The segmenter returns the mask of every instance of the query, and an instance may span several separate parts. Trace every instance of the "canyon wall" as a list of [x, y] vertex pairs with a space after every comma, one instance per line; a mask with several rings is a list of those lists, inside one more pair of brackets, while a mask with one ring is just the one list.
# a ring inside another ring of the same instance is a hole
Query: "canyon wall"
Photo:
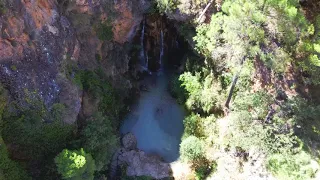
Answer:
[[68, 108], [63, 121], [74, 124], [81, 109], [83, 96], [82, 89], [73, 83], [72, 72], [74, 68], [93, 70], [99, 68], [110, 78], [111, 83], [121, 90], [130, 88], [130, 82], [123, 76], [128, 70], [129, 58], [127, 44], [132, 40], [143, 17], [143, 13], [149, 8], [150, 2], [146, 0], [117, 0], [113, 1], [93, 0], [75, 0], [71, 1], [65, 0], [1, 0], [0, 25], [1, 30], [0, 47], [0, 81], [9, 92], [11, 101], [17, 101], [20, 106], [29, 106], [28, 99], [40, 99], [49, 110], [54, 103], [63, 103]]

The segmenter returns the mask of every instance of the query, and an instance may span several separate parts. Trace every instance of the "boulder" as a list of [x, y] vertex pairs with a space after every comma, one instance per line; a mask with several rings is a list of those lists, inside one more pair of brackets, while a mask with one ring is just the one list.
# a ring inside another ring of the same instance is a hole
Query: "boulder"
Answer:
[[137, 145], [137, 141], [135, 136], [131, 133], [129, 133], [125, 135], [122, 139], [122, 143], [124, 148], [128, 150], [136, 149]]

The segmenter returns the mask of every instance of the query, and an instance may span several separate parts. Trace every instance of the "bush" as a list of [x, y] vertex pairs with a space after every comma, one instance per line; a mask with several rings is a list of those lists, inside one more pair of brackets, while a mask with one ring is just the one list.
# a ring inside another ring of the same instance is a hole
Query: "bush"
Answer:
[[203, 180], [207, 178], [209, 174], [216, 171], [217, 167], [217, 166], [216, 162], [214, 162], [210, 164], [210, 162], [206, 162], [202, 164], [198, 167], [197, 166], [195, 170], [196, 176], [196, 180]]
[[170, 82], [169, 90], [172, 96], [178, 100], [176, 101], [180, 104], [184, 104], [186, 102], [187, 96], [187, 92], [182, 86], [182, 81], [179, 80], [179, 76], [176, 76], [172, 77], [172, 78]]
[[100, 99], [99, 107], [99, 111], [103, 113], [105, 115], [109, 117], [114, 119], [118, 119], [121, 111], [122, 111], [124, 106], [121, 102], [121, 99], [119, 95], [113, 88], [101, 70], [102, 69], [99, 69], [95, 71], [84, 70], [82, 71], [78, 71], [75, 76], [76, 82], [80, 83], [80, 87], [83, 87], [84, 90], [87, 91], [95, 97], [95, 98]]
[[113, 39], [113, 35], [112, 26], [110, 22], [105, 22], [101, 23], [95, 27], [95, 29], [97, 33], [98, 38], [103, 41], [109, 41]]
[[7, 142], [14, 143], [18, 145], [20, 150], [24, 152], [30, 158], [34, 160], [39, 160], [46, 157], [46, 156], [55, 154], [62, 150], [66, 145], [68, 141], [72, 138], [72, 134], [73, 126], [64, 124], [60, 122], [45, 123], [35, 124], [31, 122], [23, 115], [20, 117], [14, 116], [4, 119], [3, 137]]
[[249, 111], [254, 119], [258, 119], [261, 120], [265, 119], [266, 116], [269, 110], [269, 105], [272, 104], [272, 100], [271, 96], [264, 92], [260, 91], [253, 93], [245, 92], [247, 93], [239, 93], [235, 99], [234, 102], [234, 109], [237, 111]]
[[203, 135], [203, 129], [200, 115], [196, 114], [191, 114], [185, 118], [183, 122], [184, 124], [184, 136], [191, 136], [191, 135], [199, 137]]
[[55, 159], [55, 164], [56, 162], [58, 172], [61, 174], [63, 179], [74, 179], [93, 180], [94, 178], [95, 164], [93, 159], [91, 155], [84, 152], [84, 150], [82, 149], [74, 151], [69, 150], [65, 148], [62, 152], [57, 155]]
[[213, 74], [211, 73], [203, 77], [202, 78], [200, 74], [205, 74], [205, 72], [199, 73], [201, 72], [197, 72], [194, 76], [191, 72], [187, 72], [183, 74], [181, 74], [179, 79], [182, 83], [182, 87], [186, 90], [188, 94], [186, 104], [187, 108], [190, 110], [198, 111], [206, 113], [211, 113], [216, 110], [217, 111], [221, 109], [221, 103], [224, 99], [224, 95], [221, 93], [225, 92], [220, 88], [222, 88], [221, 83], [213, 77]]
[[177, 8], [177, 1], [175, 0], [156, 0], [157, 4], [157, 6], [158, 10], [162, 13], [167, 13], [171, 12]]
[[96, 161], [96, 166], [98, 171], [103, 170], [107, 170], [108, 168], [107, 166], [110, 162], [113, 154], [117, 147], [118, 147], [119, 143], [118, 137], [116, 135], [115, 128], [109, 118], [106, 117], [99, 113], [92, 118], [88, 120], [89, 122], [83, 131], [81, 139], [83, 143], [83, 146], [86, 151], [91, 153], [93, 157]]
[[311, 164], [311, 157], [307, 154], [305, 152], [301, 152], [301, 153], [295, 155], [285, 154], [275, 154], [269, 157], [268, 160], [267, 167], [278, 179], [283, 180], [291, 179], [294, 180], [302, 180], [314, 178], [315, 174], [319, 169], [314, 169]]
[[[12, 180], [31, 180], [31, 179], [24, 169], [16, 162], [10, 159], [7, 149], [2, 139], [1, 134], [0, 136], [0, 180], [2, 176], [3, 179]], [[1, 174], [2, 171], [3, 174]]]
[[194, 162], [204, 157], [205, 155], [205, 151], [204, 142], [198, 138], [194, 136], [189, 136], [181, 142], [180, 147], [180, 153], [182, 160], [188, 161], [190, 162]]
[[269, 126], [265, 126], [257, 121], [253, 120], [249, 112], [245, 111], [241, 111], [239, 112], [234, 112], [230, 115], [230, 119], [229, 119], [231, 126], [229, 130], [229, 135], [228, 144], [233, 147], [240, 147], [246, 151], [250, 151], [250, 148], [256, 148], [268, 154], [279, 153], [288, 153], [297, 152], [299, 149], [299, 141], [297, 137], [293, 135], [292, 131], [285, 133], [280, 133], [281, 127], [274, 126], [277, 124]]

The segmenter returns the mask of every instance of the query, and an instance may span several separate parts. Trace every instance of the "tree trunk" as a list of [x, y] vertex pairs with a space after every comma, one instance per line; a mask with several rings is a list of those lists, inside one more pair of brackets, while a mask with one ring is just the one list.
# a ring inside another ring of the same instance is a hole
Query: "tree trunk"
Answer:
[[234, 90], [240, 74], [243, 64], [245, 60], [246, 56], [244, 56], [240, 63], [240, 70], [234, 75], [233, 79], [229, 93], [227, 100], [225, 104], [225, 106], [228, 110], [229, 108], [229, 106], [233, 93]]
[[201, 13], [198, 19], [197, 18], [197, 22], [201, 22], [200, 21], [202, 17], [211, 5], [213, 2], [213, 0], [211, 0], [207, 5], [203, 11]]

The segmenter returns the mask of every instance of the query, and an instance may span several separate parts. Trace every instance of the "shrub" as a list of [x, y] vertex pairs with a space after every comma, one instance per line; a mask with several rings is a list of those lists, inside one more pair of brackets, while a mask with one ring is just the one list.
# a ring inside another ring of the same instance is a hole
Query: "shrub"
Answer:
[[265, 126], [257, 121], [253, 120], [249, 112], [245, 111], [241, 111], [239, 112], [233, 112], [230, 116], [230, 122], [231, 126], [229, 130], [229, 134], [230, 136], [227, 143], [233, 147], [240, 147], [246, 151], [250, 151], [250, 148], [256, 148], [268, 154], [279, 153], [290, 153], [295, 152], [299, 150], [299, 141], [297, 137], [293, 135], [292, 131], [285, 133], [280, 133], [281, 127], [277, 127], [276, 124], [269, 126]]
[[105, 170], [108, 168], [107, 166], [110, 162], [113, 154], [119, 144], [118, 139], [116, 135], [115, 128], [109, 118], [105, 117], [101, 113], [97, 113], [92, 118], [88, 120], [89, 122], [88, 124], [83, 131], [82, 134], [81, 140], [83, 141], [83, 146], [86, 151], [91, 153], [95, 160], [96, 160], [96, 164], [97, 170]]
[[203, 135], [203, 129], [200, 115], [198, 114], [191, 114], [185, 118], [183, 122], [184, 124], [184, 136], [188, 136], [186, 137], [193, 135], [198, 137]]
[[157, 6], [158, 10], [162, 13], [167, 13], [171, 12], [177, 8], [177, 1], [175, 0], [156, 0], [157, 2]]
[[193, 162], [202, 158], [205, 156], [205, 151], [204, 142], [198, 138], [194, 136], [189, 136], [181, 142], [180, 147], [180, 153], [182, 160]]
[[20, 117], [14, 116], [4, 119], [3, 137], [6, 141], [17, 144], [25, 154], [30, 158], [34, 160], [39, 160], [49, 155], [55, 154], [65, 148], [67, 142], [72, 138], [72, 134], [73, 126], [64, 124], [60, 122], [45, 123], [35, 124], [31, 122], [23, 115]]
[[31, 180], [31, 179], [23, 168], [16, 162], [10, 159], [9, 154], [2, 138], [0, 134], [0, 180], [1, 178], [1, 172], [3, 173], [2, 175], [4, 179], [11, 180]]
[[91, 155], [87, 153], [82, 149], [73, 151], [66, 149], [65, 148], [62, 152], [57, 155], [55, 159], [55, 164], [56, 162], [58, 172], [62, 175], [63, 179], [74, 179], [93, 180], [94, 178], [93, 173], [94, 175], [95, 167], [94, 161]]
[[124, 106], [121, 102], [121, 99], [119, 95], [113, 88], [101, 70], [102, 69], [99, 69], [95, 71], [84, 70], [82, 71], [78, 71], [75, 76], [80, 84], [80, 87], [83, 87], [83, 89], [91, 94], [96, 98], [100, 100], [99, 107], [99, 111], [111, 118], [118, 119], [121, 111], [122, 111]]
[[113, 35], [112, 26], [110, 22], [103, 22], [99, 24], [95, 27], [95, 29], [97, 33], [98, 38], [103, 41], [109, 41], [113, 39]]
[[[187, 72], [179, 76], [181, 77], [178, 79], [182, 82], [181, 85], [187, 92], [187, 98], [186, 105], [188, 109], [209, 114], [215, 111], [219, 111], [222, 107], [221, 106], [223, 100], [224, 102], [224, 90], [223, 90], [220, 82], [216, 79], [214, 77], [212, 73], [202, 72], [196, 72], [194, 76], [191, 72]], [[202, 73], [204, 77], [201, 76]]]
[[176, 101], [180, 104], [184, 104], [186, 102], [187, 96], [187, 92], [182, 86], [182, 81], [179, 80], [179, 76], [176, 76], [172, 77], [172, 78], [170, 82], [169, 90], [172, 96], [178, 100]]
[[267, 114], [269, 109], [269, 105], [272, 104], [272, 98], [267, 93], [260, 91], [253, 93], [245, 92], [247, 93], [239, 93], [236, 97], [234, 101], [234, 109], [237, 111], [249, 111], [254, 119], [259, 119], [261, 120], [265, 118]]
[[269, 157], [268, 160], [267, 166], [268, 170], [272, 172], [278, 179], [283, 180], [291, 179], [294, 180], [302, 180], [314, 178], [315, 174], [319, 169], [315, 169], [311, 164], [311, 157], [307, 154], [305, 152], [301, 152], [301, 153], [293, 155], [287, 154], [275, 154]]
[[216, 171], [217, 167], [217, 166], [216, 162], [212, 162], [210, 165], [210, 162], [206, 161], [206, 162], [202, 164], [198, 167], [197, 166], [195, 170], [196, 176], [196, 180], [203, 180], [207, 178], [209, 174]]
[[1, 83], [0, 86], [0, 136], [2, 132], [2, 125], [3, 127], [2, 119], [3, 113], [5, 109], [5, 108], [7, 105], [7, 97], [5, 89], [1, 86]]

